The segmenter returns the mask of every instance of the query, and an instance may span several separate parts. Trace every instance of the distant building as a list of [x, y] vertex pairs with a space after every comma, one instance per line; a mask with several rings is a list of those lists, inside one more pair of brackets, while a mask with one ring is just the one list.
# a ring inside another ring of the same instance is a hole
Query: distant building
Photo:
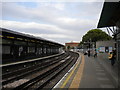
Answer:
[[70, 49], [77, 49], [79, 44], [79, 42], [74, 42], [70, 41], [72, 42], [65, 43], [65, 46], [67, 50]]

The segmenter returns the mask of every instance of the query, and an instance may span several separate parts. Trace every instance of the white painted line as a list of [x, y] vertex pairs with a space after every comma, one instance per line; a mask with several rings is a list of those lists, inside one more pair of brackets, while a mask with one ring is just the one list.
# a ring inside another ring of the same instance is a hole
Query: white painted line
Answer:
[[80, 57], [81, 59], [81, 55], [79, 53], [80, 56], [77, 61], [70, 69], [63, 77], [53, 88], [52, 90], [54, 90], [56, 87], [57, 89], [57, 87], [62, 81], [73, 69], [77, 63], [79, 59]]
[[56, 88], [57, 88], [57, 87], [61, 82], [67, 75], [69, 73], [66, 73], [60, 81], [54, 86], [52, 90]]

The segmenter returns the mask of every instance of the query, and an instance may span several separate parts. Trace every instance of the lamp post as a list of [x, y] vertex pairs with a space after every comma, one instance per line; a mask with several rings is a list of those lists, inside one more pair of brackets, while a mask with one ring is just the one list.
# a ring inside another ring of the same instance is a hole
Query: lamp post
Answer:
[[89, 40], [89, 51], [91, 47], [91, 37]]
[[88, 55], [90, 58], [90, 54], [91, 42], [91, 37], [89, 40], [89, 46]]

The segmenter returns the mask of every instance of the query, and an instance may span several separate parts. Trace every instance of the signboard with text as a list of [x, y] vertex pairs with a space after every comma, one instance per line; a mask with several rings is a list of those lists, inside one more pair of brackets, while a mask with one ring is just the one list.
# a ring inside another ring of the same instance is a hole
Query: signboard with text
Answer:
[[105, 47], [101, 46], [100, 48], [99, 46], [99, 52], [105, 52]]
[[109, 52], [112, 52], [112, 47], [109, 47]]

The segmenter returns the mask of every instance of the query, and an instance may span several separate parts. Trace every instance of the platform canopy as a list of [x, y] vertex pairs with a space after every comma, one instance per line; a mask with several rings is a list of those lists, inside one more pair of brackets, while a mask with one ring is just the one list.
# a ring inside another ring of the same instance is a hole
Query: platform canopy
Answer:
[[[0, 34], [4, 35], [2, 34], [7, 35], [11, 35], [15, 37], [21, 37], [25, 39], [27, 38], [32, 39], [38, 40], [43, 42], [50, 43], [54, 45], [57, 45], [63, 47], [65, 46], [61, 44], [53, 41], [49, 40], [39, 37], [38, 37], [31, 35], [18, 32], [11, 30], [3, 28], [0, 27]], [[2, 33], [1, 34], [1, 32], [2, 32]]]
[[116, 26], [116, 22], [120, 19], [120, 0], [117, 0], [117, 2], [107, 2], [107, 0], [105, 0], [101, 14], [98, 24], [97, 28], [101, 28], [106, 27]]

